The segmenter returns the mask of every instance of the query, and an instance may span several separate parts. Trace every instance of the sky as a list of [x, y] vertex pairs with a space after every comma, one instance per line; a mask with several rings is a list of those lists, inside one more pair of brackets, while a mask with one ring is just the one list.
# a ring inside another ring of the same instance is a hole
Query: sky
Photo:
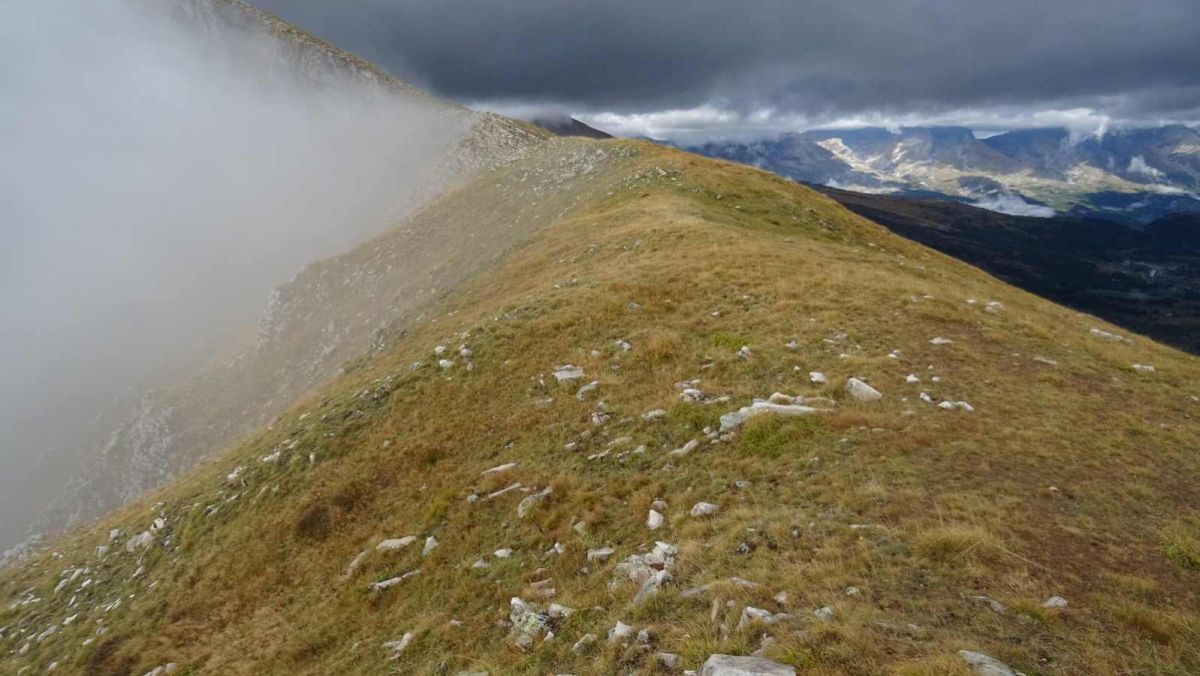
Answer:
[[521, 115], [544, 111], [567, 113], [613, 133], [693, 140], [762, 136], [817, 127], [961, 124], [986, 132], [1028, 127], [1065, 126], [1077, 131], [1095, 131], [1119, 125], [1197, 124], [1200, 114], [1200, 2], [1193, 0], [424, 0], [260, 0], [264, 8], [435, 93], [477, 107]]

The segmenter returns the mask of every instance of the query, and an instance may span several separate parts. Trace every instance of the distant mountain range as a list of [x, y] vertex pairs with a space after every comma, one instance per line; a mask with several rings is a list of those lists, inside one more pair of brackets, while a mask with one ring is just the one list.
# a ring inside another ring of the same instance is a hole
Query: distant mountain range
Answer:
[[1153, 128], [1112, 130], [1101, 135], [1077, 136], [1065, 129], [1036, 129], [1010, 132], [985, 138], [964, 127], [865, 128], [788, 133], [771, 140], [752, 142], [715, 142], [686, 148], [692, 152], [753, 165], [807, 183], [861, 192], [947, 198], [1014, 215], [1100, 217], [1143, 225], [1167, 214], [1200, 212], [1200, 131], [1180, 124]]

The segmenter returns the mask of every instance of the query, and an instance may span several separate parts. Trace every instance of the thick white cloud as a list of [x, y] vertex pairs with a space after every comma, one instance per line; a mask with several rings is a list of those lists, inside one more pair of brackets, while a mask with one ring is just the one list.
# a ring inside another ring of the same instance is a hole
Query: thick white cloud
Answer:
[[0, 3], [0, 314], [0, 544], [10, 540], [76, 468], [77, 454], [90, 451], [72, 444], [101, 410], [145, 377], [188, 360], [195, 350], [253, 325], [272, 289], [314, 259], [340, 252], [389, 225], [456, 130], [441, 112], [421, 103], [401, 104], [360, 82], [315, 82], [297, 76], [275, 42], [241, 31], [173, 22], [160, 10], [180, 5], [136, 0]]

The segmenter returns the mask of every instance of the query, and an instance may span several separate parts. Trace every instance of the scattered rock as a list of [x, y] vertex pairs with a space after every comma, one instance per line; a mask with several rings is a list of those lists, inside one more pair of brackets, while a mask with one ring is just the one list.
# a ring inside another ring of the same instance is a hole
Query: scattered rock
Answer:
[[511, 597], [510, 602], [510, 620], [514, 629], [519, 635], [516, 642], [517, 646], [524, 650], [530, 649], [537, 638], [550, 631], [553, 618], [547, 613], [540, 611], [535, 604], [528, 603], [517, 597]]
[[415, 637], [412, 632], [406, 632], [399, 640], [387, 642], [381, 645], [385, 650], [390, 650], [392, 653], [389, 659], [393, 660], [397, 660]]
[[578, 400], [583, 401], [586, 397], [589, 394], [597, 389], [599, 385], [599, 381], [593, 381], [580, 387], [575, 396]]
[[1123, 336], [1116, 334], [1097, 328], [1091, 328], [1089, 333], [1094, 336], [1106, 340], [1117, 342], [1124, 342], [1126, 343], [1131, 342]]
[[739, 427], [752, 417], [763, 414], [771, 414], [789, 417], [805, 416], [829, 411], [830, 410], [795, 404], [780, 404], [767, 401], [755, 400], [750, 406], [744, 407], [734, 412], [728, 413], [720, 417], [720, 429], [724, 431]]
[[618, 350], [623, 351], [629, 351], [632, 349], [632, 345], [628, 342], [624, 340], [615, 340], [615, 346]]
[[583, 368], [572, 365], [555, 366], [554, 372], [554, 376], [559, 383], [581, 379], [584, 374]]
[[868, 402], [880, 400], [883, 395], [865, 382], [856, 378], [849, 378], [846, 383], [845, 388], [848, 394], [854, 399], [861, 402]]
[[622, 641], [634, 635], [635, 632], [633, 627], [618, 620], [614, 627], [608, 632], [608, 642], [611, 643]]
[[962, 401], [944, 401], [938, 404], [938, 408], [945, 410], [952, 410], [959, 409], [970, 412], [975, 410], [968, 402]]
[[743, 359], [747, 359], [752, 358], [753, 354], [749, 347], [744, 344], [736, 353], [738, 358]]
[[703, 517], [715, 515], [719, 512], [720, 508], [717, 504], [706, 502], [697, 502], [692, 508], [690, 514], [695, 517]]
[[426, 540], [422, 552], [422, 556], [427, 556], [435, 549], [439, 546], [439, 542], [434, 536], [429, 536]]
[[400, 538], [386, 539], [376, 545], [376, 551], [397, 551], [406, 547], [412, 544], [417, 540], [417, 536], [405, 536]]
[[914, 374], [910, 374], [906, 377], [905, 382], [909, 384], [914, 384], [920, 382], [920, 378]]
[[700, 443], [699, 440], [693, 439], [688, 442], [682, 447], [670, 451], [669, 455], [674, 456], [686, 456], [699, 447]]
[[592, 561], [605, 562], [612, 556], [615, 550], [609, 547], [604, 547], [602, 548], [588, 549], [587, 554], [587, 560]]
[[514, 551], [510, 548], [502, 548], [494, 551], [493, 554], [496, 558], [505, 559], [510, 558]]
[[828, 381], [828, 377], [823, 373], [814, 371], [809, 373], [809, 377], [811, 382], [817, 384], [826, 384]]
[[743, 609], [737, 628], [740, 630], [755, 621], [760, 621], [768, 625], [772, 625], [791, 617], [786, 613], [772, 613], [763, 609], [748, 606]]
[[583, 655], [590, 651], [598, 639], [596, 635], [589, 633], [581, 637], [572, 647], [573, 653], [577, 655]]
[[513, 462], [496, 466], [481, 472], [481, 475], [492, 475], [508, 471], [517, 467], [519, 463]]
[[1064, 598], [1060, 596], [1052, 596], [1044, 602], [1043, 607], [1051, 609], [1064, 609], [1068, 607], [1068, 601]]
[[990, 301], [985, 306], [984, 310], [991, 313], [997, 313], [1002, 311], [1006, 308], [1003, 304], [997, 301]]
[[942, 345], [951, 344], [955, 341], [942, 337], [934, 337], [928, 342], [933, 345]]
[[654, 509], [650, 509], [647, 517], [646, 524], [647, 528], [651, 530], [657, 530], [664, 524], [664, 518], [662, 514]]
[[1017, 676], [1017, 673], [1005, 664], [991, 657], [981, 653], [964, 650], [960, 650], [958, 654], [975, 672], [979, 676]]
[[711, 655], [701, 668], [697, 676], [795, 676], [796, 672], [794, 668], [762, 657], [717, 655]]
[[649, 411], [641, 415], [642, 420], [649, 422], [657, 421], [666, 418], [667, 412], [662, 409], [654, 409], [656, 410]]
[[456, 362], [446, 359], [441, 359], [437, 361], [440, 369], [446, 370], [454, 367]]
[[154, 541], [154, 537], [152, 533], [148, 531], [144, 531], [129, 539], [126, 543], [125, 550], [130, 553], [133, 553], [140, 549], [143, 549], [151, 545]]
[[1154, 366], [1150, 365], [1137, 364], [1133, 364], [1132, 368], [1137, 371], [1147, 373], [1154, 373], [1156, 370]]
[[407, 579], [412, 577], [420, 573], [420, 568], [395, 577], [369, 584], [369, 589], [378, 592], [383, 591], [392, 587]]
[[485, 500], [490, 500], [499, 497], [508, 493], [522, 489], [523, 485], [518, 482], [504, 488], [493, 492], [485, 496]]
[[550, 486], [543, 490], [544, 491], [527, 496], [518, 504], [517, 510], [518, 518], [525, 518], [535, 505], [545, 500], [553, 494], [553, 490]]
[[823, 621], [831, 621], [835, 615], [834, 609], [828, 606], [826, 606], [814, 611], [814, 616]]

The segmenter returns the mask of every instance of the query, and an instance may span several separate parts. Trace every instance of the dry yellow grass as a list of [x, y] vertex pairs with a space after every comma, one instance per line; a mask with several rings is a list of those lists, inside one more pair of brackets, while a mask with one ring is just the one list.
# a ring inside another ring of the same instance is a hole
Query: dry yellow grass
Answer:
[[[774, 637], [765, 654], [814, 674], [962, 674], [958, 649], [986, 652], [1029, 674], [1195, 673], [1200, 670], [1200, 573], [1188, 564], [1199, 497], [1196, 359], [1144, 339], [1110, 343], [1088, 333], [1105, 324], [1015, 290], [972, 268], [896, 237], [804, 188], [755, 170], [641, 144], [609, 144], [636, 150], [603, 171], [615, 189], [584, 200], [497, 267], [443, 300], [391, 348], [295, 406], [268, 428], [154, 495], [56, 543], [41, 556], [0, 575], [5, 608], [31, 587], [44, 601], [0, 613], [0, 672], [59, 661], [65, 673], [139, 674], [170, 660], [197, 674], [456, 673], [655, 673], [651, 653], [602, 641], [617, 619], [651, 631], [655, 649], [677, 653], [694, 669], [712, 652], [747, 653]], [[668, 456], [727, 412], [776, 391], [835, 399], [835, 412], [815, 418], [757, 418], [724, 443], [705, 443], [686, 457]], [[540, 603], [532, 583], [552, 578], [556, 601], [576, 610], [553, 638], [524, 653], [503, 621], [513, 595]], [[678, 546], [677, 583], [635, 608], [632, 584], [609, 585], [615, 563], [658, 539]], [[161, 513], [168, 524], [145, 554], [93, 554], [112, 527], [136, 534]], [[83, 564], [96, 581], [73, 611], [53, 592], [62, 570]], [[598, 390], [582, 400], [549, 375], [554, 365], [581, 365]], [[518, 519], [523, 492], [470, 502], [515, 481], [553, 493]], [[885, 397], [874, 404], [850, 401], [840, 386], [850, 376], [866, 377]], [[437, 369], [433, 347], [470, 347], [474, 368]], [[779, 624], [736, 628], [746, 605], [792, 614]], [[693, 379], [725, 405], [681, 402], [675, 383]], [[82, 616], [21, 655], [28, 638], [76, 611]], [[380, 539], [407, 535], [421, 538], [399, 553], [373, 552]], [[664, 528], [651, 533], [643, 526], [649, 504], [666, 501]], [[974, 412], [942, 410], [917, 398], [923, 390], [940, 400], [969, 401]], [[589, 631], [602, 637], [594, 654], [575, 656], [570, 645]], [[366, 585], [419, 568], [420, 574], [377, 594]], [[408, 632], [414, 640], [395, 662], [381, 645]], [[722, 506], [715, 518], [692, 518], [687, 511], [699, 500]], [[350, 581], [338, 580], [350, 560], [372, 549]], [[587, 548], [615, 548], [605, 563], [585, 561]], [[1064, 611], [1041, 607], [1051, 594], [1071, 601]], [[277, 464], [257, 458], [296, 441]], [[600, 399], [611, 416], [600, 426], [592, 421]], [[518, 462], [508, 473], [480, 476], [483, 469]], [[441, 542], [427, 558], [419, 550], [428, 535]], [[808, 371], [826, 372], [829, 385], [811, 384]], [[709, 583], [710, 592], [689, 598], [682, 590]], [[123, 604], [108, 613], [96, 608], [120, 595]], [[1134, 372], [1131, 363], [1155, 364], [1153, 375]], [[654, 408], [668, 412], [660, 422], [640, 418]], [[828, 623], [812, 614], [826, 605], [835, 611]], [[225, 478], [238, 465], [246, 468], [235, 486]], [[556, 541], [566, 546], [561, 557], [544, 555]], [[991, 299], [1005, 304], [1001, 313], [982, 310]], [[503, 546], [515, 550], [508, 560], [490, 554]], [[482, 181], [517, 180], [503, 171]], [[997, 613], [979, 595], [1005, 604]]]

